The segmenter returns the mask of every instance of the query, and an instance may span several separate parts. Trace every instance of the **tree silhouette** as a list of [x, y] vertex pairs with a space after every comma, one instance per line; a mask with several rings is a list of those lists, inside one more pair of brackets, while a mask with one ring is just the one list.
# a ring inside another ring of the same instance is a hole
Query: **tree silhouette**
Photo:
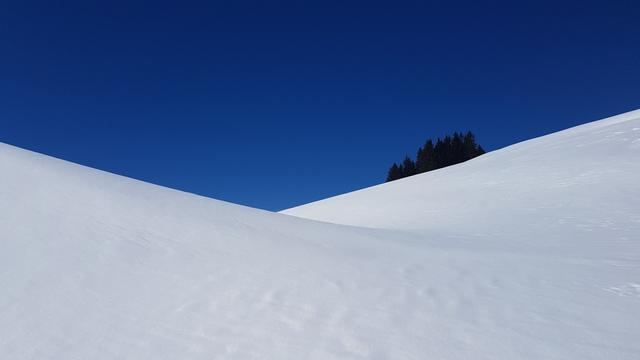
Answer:
[[418, 149], [415, 162], [407, 155], [401, 164], [394, 163], [388, 171], [386, 182], [421, 173], [460, 163], [481, 155], [485, 153], [484, 149], [476, 142], [475, 135], [469, 131], [465, 134], [455, 132], [451, 135], [447, 135], [443, 138], [438, 138], [435, 143], [432, 139], [428, 139], [423, 146]]
[[386, 181], [388, 182], [402, 178], [402, 172], [399, 166], [395, 163], [394, 163], [389, 170], [388, 173]]
[[402, 173], [403, 177], [411, 176], [417, 174], [416, 167], [416, 166], [413, 160], [408, 156], [406, 156], [402, 164]]

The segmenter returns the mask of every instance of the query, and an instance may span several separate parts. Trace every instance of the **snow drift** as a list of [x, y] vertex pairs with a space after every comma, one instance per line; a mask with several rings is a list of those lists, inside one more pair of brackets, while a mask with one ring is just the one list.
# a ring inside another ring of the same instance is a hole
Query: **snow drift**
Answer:
[[200, 197], [83, 167], [6, 145], [0, 146], [0, 357], [4, 359], [562, 359], [637, 359], [640, 355], [640, 244], [640, 112], [632, 112], [509, 147], [463, 164], [285, 211], [298, 217], [267, 212]]

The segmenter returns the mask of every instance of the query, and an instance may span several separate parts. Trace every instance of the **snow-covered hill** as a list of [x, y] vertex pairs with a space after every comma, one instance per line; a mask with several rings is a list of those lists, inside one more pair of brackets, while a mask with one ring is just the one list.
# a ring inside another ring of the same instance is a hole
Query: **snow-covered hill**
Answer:
[[349, 225], [407, 231], [419, 234], [440, 233], [444, 235], [459, 236], [483, 247], [500, 240], [499, 248], [508, 247], [517, 250], [544, 250], [588, 254], [598, 247], [600, 254], [639, 257], [640, 231], [640, 109], [517, 144], [484, 155], [464, 163], [323, 200], [283, 211], [283, 213], [316, 220]]
[[634, 112], [519, 144], [457, 166], [375, 187], [291, 210], [286, 213], [349, 225], [333, 224], [262, 211], [200, 197], [94, 170], [6, 145], [0, 145], [0, 359], [526, 359], [636, 359], [640, 357], [640, 243], [640, 112]]

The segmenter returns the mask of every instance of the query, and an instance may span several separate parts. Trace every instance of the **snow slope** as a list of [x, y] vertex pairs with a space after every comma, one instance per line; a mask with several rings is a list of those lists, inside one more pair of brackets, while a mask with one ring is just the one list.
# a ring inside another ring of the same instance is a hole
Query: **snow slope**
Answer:
[[588, 255], [598, 248], [597, 254], [613, 256], [635, 256], [640, 248], [638, 243], [640, 226], [640, 109], [513, 145], [484, 155], [464, 163], [323, 200], [283, 211], [283, 213], [327, 222], [366, 227], [399, 230], [422, 234], [440, 233], [469, 239], [483, 247], [498, 240], [500, 248], [509, 247], [515, 250], [565, 252]]
[[[359, 226], [338, 225], [257, 210], [188, 194], [98, 171], [9, 146], [0, 145], [0, 359], [527, 359], [636, 359], [640, 357], [640, 247], [637, 242], [640, 228], [640, 170], [637, 163], [640, 145], [640, 111], [520, 144], [458, 166], [350, 194], [288, 211], [292, 214]], [[471, 184], [484, 192], [478, 196], [464, 184]]]

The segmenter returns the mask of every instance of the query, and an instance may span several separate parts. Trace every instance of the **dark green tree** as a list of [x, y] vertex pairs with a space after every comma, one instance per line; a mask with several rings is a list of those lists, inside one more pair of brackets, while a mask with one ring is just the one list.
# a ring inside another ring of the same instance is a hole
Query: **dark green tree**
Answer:
[[401, 164], [394, 163], [389, 170], [387, 176], [387, 181], [392, 181], [401, 178], [433, 170], [463, 162], [485, 153], [484, 149], [476, 142], [474, 134], [469, 131], [466, 134], [455, 132], [451, 135], [447, 135], [443, 138], [438, 138], [435, 143], [429, 138], [423, 146], [419, 148], [416, 154], [416, 160], [414, 161], [407, 155]]
[[456, 164], [468, 160], [465, 157], [464, 145], [462, 135], [457, 132], [452, 136], [450, 154], [451, 152], [451, 163]]
[[475, 136], [472, 132], [468, 131], [463, 140], [465, 151], [465, 158], [470, 159], [479, 156], [485, 153], [484, 149], [480, 145], [476, 143]]
[[411, 176], [417, 174], [416, 166], [414, 161], [408, 156], [406, 156], [402, 164], [402, 171], [403, 177]]
[[388, 173], [386, 180], [387, 182], [399, 179], [402, 177], [402, 172], [399, 166], [395, 163], [394, 163], [389, 170]]
[[420, 173], [432, 170], [435, 168], [434, 155], [434, 146], [433, 141], [430, 139], [426, 141], [424, 147], [419, 148], [416, 158], [416, 164], [417, 172]]

